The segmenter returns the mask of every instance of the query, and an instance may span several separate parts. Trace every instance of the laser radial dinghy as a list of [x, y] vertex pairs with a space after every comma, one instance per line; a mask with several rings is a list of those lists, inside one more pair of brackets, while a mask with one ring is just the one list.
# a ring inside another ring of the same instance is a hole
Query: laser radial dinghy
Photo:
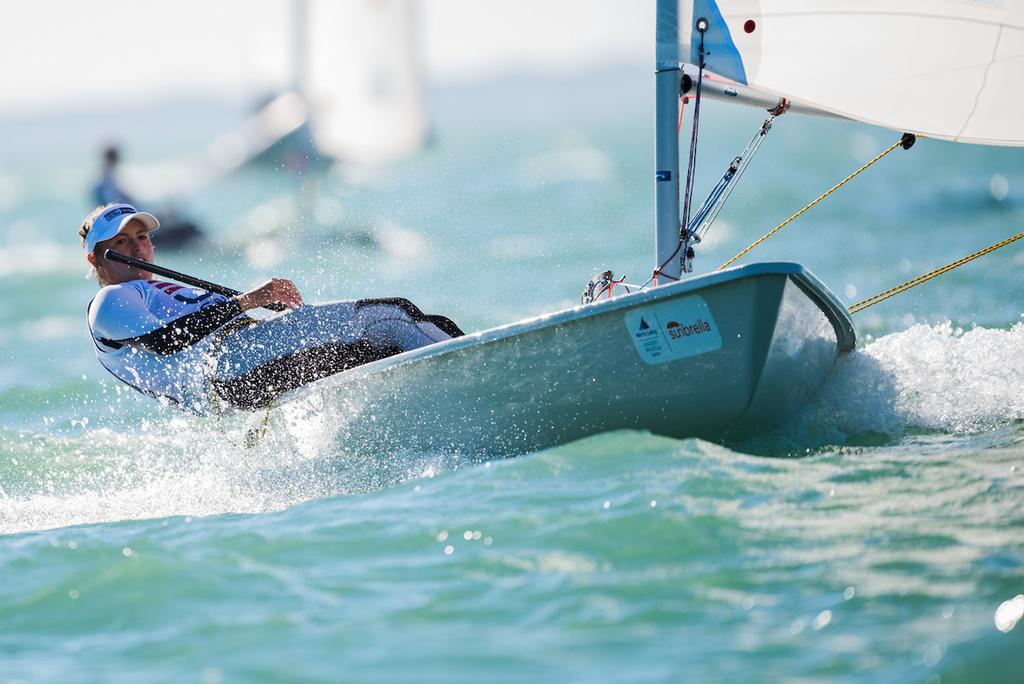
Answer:
[[274, 416], [293, 408], [311, 411], [349, 448], [401, 449], [498, 454], [524, 453], [601, 432], [618, 429], [641, 429], [668, 436], [718, 438], [729, 432], [738, 435], [771, 427], [792, 413], [814, 392], [840, 354], [853, 349], [855, 338], [846, 309], [815, 278], [796, 263], [761, 263], [690, 279], [435, 344], [354, 368], [295, 390]]
[[[753, 433], [779, 424], [812, 396], [839, 356], [855, 348], [855, 334], [848, 311], [811, 273], [793, 263], [758, 263], [691, 277], [695, 249], [778, 115], [791, 110], [844, 117], [904, 131], [903, 147], [912, 145], [915, 133], [972, 143], [1018, 145], [1023, 142], [1015, 106], [1006, 106], [1007, 92], [1017, 98], [1022, 77], [1022, 4], [939, 0], [901, 1], [897, 12], [889, 2], [857, 0], [762, 2], [697, 0], [680, 8], [676, 0], [657, 2], [656, 122], [656, 262], [650, 287], [624, 286], [608, 272], [593, 280], [580, 307], [447, 341], [369, 363], [302, 387], [282, 397], [272, 418], [286, 428], [295, 412], [322, 417], [330, 436], [346, 446], [517, 454], [612, 429], [640, 429], [667, 436], [716, 438]], [[689, 209], [702, 93], [768, 108], [768, 118], [699, 209]], [[689, 168], [680, 201], [679, 121], [681, 95], [693, 102]], [[950, 98], [948, 84], [955, 78], [958, 96]], [[876, 48], [864, 49], [867, 35]]]

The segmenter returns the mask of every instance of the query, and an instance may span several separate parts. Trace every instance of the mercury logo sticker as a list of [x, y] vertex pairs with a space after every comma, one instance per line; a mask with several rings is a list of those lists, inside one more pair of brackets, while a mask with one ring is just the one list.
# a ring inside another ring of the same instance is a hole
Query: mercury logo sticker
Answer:
[[644, 362], [650, 364], [659, 364], [716, 351], [722, 347], [721, 335], [716, 322], [706, 302], [700, 296], [692, 295], [665, 302], [655, 304], [628, 312], [624, 316], [624, 321], [639, 355]]

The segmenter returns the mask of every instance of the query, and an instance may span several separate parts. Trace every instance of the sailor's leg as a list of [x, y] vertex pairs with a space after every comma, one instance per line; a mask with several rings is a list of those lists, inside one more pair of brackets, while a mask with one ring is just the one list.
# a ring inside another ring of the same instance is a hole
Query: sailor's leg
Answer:
[[443, 316], [426, 316], [408, 300], [390, 299], [332, 303], [302, 308], [225, 334], [211, 350], [216, 360], [213, 382], [220, 396], [238, 408], [253, 408], [267, 403], [280, 393], [352, 367], [449, 339], [462, 333], [454, 323]]
[[451, 338], [434, 323], [424, 320], [416, 321], [402, 308], [389, 304], [376, 304], [359, 308], [357, 316], [359, 327], [363, 330], [364, 340], [377, 347], [395, 347], [402, 351], [408, 351]]
[[399, 353], [401, 349], [377, 346], [365, 341], [346, 344], [326, 344], [301, 350], [258, 366], [238, 376], [213, 380], [214, 389], [221, 398], [237, 408], [252, 409], [265, 406], [278, 395], [306, 384], [351, 368]]
[[432, 323], [450, 338], [463, 336], [464, 332], [450, 319], [444, 316], [424, 314], [417, 306], [406, 298], [390, 298], [366, 299], [355, 301], [355, 307], [357, 311], [363, 307], [390, 305], [399, 309], [405, 313], [413, 320], [419, 322], [425, 321]]
[[363, 334], [355, 322], [355, 306], [353, 302], [335, 302], [328, 304], [309, 306], [275, 315], [271, 318], [233, 329], [224, 333], [215, 333], [217, 340], [212, 351], [218, 357], [217, 374], [221, 377], [237, 374], [308, 348], [330, 344], [343, 345], [358, 341]]
[[421, 321], [416, 323], [416, 325], [423, 334], [430, 338], [432, 342], [440, 342], [446, 340], [451, 339], [451, 336], [431, 321]]
[[425, 315], [424, 320], [434, 325], [444, 332], [448, 338], [462, 337], [465, 333], [450, 319], [444, 316], [438, 315]]

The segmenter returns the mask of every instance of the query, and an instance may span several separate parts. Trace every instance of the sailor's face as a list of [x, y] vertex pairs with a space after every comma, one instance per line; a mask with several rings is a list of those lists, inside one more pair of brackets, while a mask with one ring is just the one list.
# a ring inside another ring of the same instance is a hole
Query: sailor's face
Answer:
[[112, 284], [140, 279], [152, 279], [152, 273], [124, 264], [108, 260], [102, 256], [108, 248], [125, 255], [149, 262], [153, 259], [153, 245], [150, 238], [150, 232], [140, 221], [132, 220], [114, 237], [98, 243], [95, 254], [89, 254], [90, 262], [104, 277], [105, 281]]

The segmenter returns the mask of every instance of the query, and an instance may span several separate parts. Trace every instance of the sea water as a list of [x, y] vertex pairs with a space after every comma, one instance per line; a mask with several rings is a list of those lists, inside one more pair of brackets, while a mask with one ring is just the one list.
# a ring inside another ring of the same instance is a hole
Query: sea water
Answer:
[[[730, 445], [619, 431], [511, 459], [426, 453], [361, 453], [334, 441], [315, 415], [246, 449], [244, 423], [181, 415], [119, 385], [97, 365], [85, 326], [85, 306], [95, 291], [76, 238], [102, 142], [118, 134], [128, 161], [123, 180], [143, 196], [165, 192], [208, 231], [209, 241], [193, 250], [157, 254], [165, 265], [245, 290], [276, 274], [293, 278], [308, 301], [401, 295], [474, 331], [574, 305], [591, 274], [610, 268], [633, 283], [647, 280], [653, 261], [653, 77], [645, 69], [598, 69], [582, 78], [507, 76], [490, 84], [433, 89], [431, 144], [408, 160], [376, 168], [342, 167], [325, 174], [259, 166], [222, 177], [207, 173], [205, 146], [239, 119], [240, 104], [196, 97], [138, 109], [9, 119], [0, 151], [0, 682], [478, 681], [862, 681], [931, 682], [1022, 681], [1024, 578], [1024, 250], [1013, 245], [856, 315], [858, 349], [839, 361], [816, 396], [789, 422], [768, 434]], [[849, 304], [1018, 232], [1024, 225], [1024, 166], [1020, 152], [921, 140], [909, 151], [897, 150], [750, 255], [748, 259], [800, 261]], [[898, 132], [788, 114], [780, 117], [731, 202], [698, 250], [697, 272], [710, 271], [900, 137]], [[702, 114], [696, 193], [706, 192], [760, 124], [764, 113], [706, 102]]]

